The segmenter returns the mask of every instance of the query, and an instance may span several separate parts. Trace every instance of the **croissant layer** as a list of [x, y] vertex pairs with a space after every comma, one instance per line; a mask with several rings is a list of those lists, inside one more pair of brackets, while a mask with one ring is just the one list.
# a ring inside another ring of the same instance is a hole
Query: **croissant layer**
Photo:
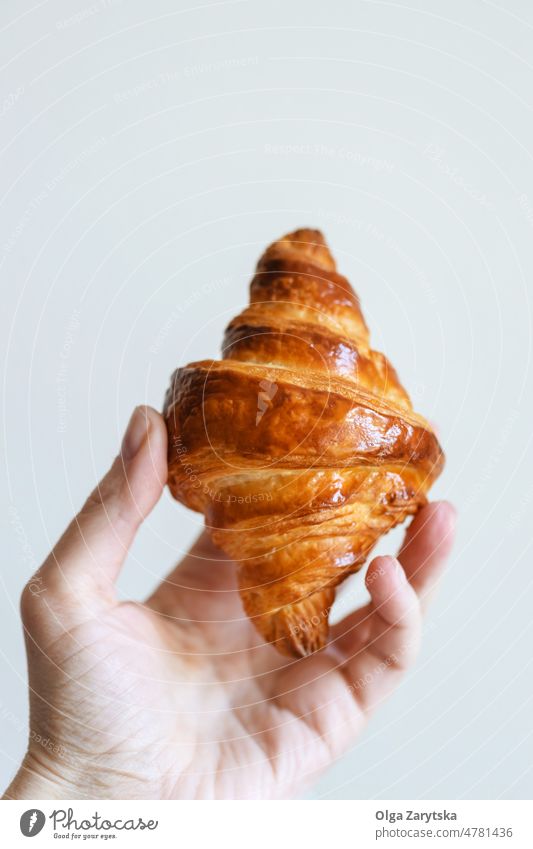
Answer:
[[361, 567], [380, 536], [412, 514], [425, 502], [427, 491], [442, 469], [444, 456], [431, 426], [412, 410], [410, 400], [385, 355], [372, 350], [357, 296], [346, 279], [338, 273], [321, 232], [304, 228], [272, 244], [259, 261], [251, 286], [250, 305], [227, 326], [221, 361], [204, 360], [176, 370], [165, 398], [164, 413], [169, 433], [169, 488], [176, 499], [203, 514], [215, 543], [237, 562], [240, 591], [244, 609], [264, 638], [285, 654], [303, 656], [324, 647], [328, 638], [328, 617], [338, 584]]

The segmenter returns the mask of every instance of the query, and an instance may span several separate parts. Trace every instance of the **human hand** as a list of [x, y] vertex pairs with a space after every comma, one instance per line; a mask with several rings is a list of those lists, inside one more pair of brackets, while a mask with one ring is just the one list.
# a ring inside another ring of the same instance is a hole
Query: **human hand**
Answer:
[[[21, 605], [29, 667], [31, 736], [27, 754], [5, 798], [201, 799], [282, 798], [295, 795], [355, 741], [370, 714], [399, 683], [402, 673], [414, 662], [420, 638], [422, 610], [439, 577], [452, 544], [455, 511], [447, 502], [430, 504], [421, 509], [408, 529], [399, 557], [375, 557], [365, 575], [371, 601], [333, 628], [328, 649], [302, 660], [284, 658], [262, 640], [244, 614], [236, 586], [235, 567], [203, 534], [184, 559], [144, 604], [118, 601], [114, 585], [137, 529], [159, 499], [166, 480], [166, 428], [161, 416], [149, 407], [134, 411], [118, 458], [39, 570], [39, 593], [32, 592], [32, 580], [24, 590]], [[35, 741], [50, 739], [53, 751]]]

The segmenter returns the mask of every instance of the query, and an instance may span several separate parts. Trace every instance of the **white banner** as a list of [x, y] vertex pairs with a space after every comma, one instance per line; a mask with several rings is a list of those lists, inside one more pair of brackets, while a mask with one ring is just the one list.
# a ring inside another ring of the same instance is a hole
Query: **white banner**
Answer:
[[[33, 804], [27, 801], [3, 801], [0, 808], [1, 846], [61, 846], [67, 841], [81, 845], [144, 846], [202, 847], [230, 846], [234, 849], [307, 849], [313, 847], [392, 847], [406, 846], [410, 849], [481, 846], [521, 849], [533, 848], [533, 804], [527, 801], [331, 801], [235, 802], [85, 801], [38, 801]], [[36, 844], [27, 844], [34, 837]]]

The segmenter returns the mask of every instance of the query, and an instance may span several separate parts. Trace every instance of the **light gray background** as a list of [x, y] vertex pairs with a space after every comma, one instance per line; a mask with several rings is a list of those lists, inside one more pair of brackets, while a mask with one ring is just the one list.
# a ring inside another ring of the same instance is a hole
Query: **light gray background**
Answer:
[[[0, 783], [5, 786], [25, 748], [27, 695], [18, 599], [21, 588], [116, 453], [123, 428], [135, 403], [160, 405], [170, 372], [180, 363], [217, 354], [225, 324], [243, 305], [252, 268], [265, 244], [298, 225], [323, 228], [340, 265], [358, 290], [376, 346], [390, 355], [419, 410], [438, 423], [449, 461], [433, 495], [452, 499], [460, 510], [459, 536], [450, 570], [430, 617], [422, 657], [402, 687], [374, 719], [363, 739], [313, 788], [313, 798], [528, 797], [532, 791], [531, 540], [531, 299], [533, 215], [533, 7], [527, 2], [311, 2], [288, 0], [197, 3], [168, 0], [88, 2], [3, 0], [0, 15], [0, 138], [1, 158], [0, 251], [3, 390], [2, 562]], [[202, 520], [165, 496], [140, 533], [121, 579], [122, 594], [141, 599], [193, 539]], [[379, 549], [391, 551], [402, 535], [397, 531]]]

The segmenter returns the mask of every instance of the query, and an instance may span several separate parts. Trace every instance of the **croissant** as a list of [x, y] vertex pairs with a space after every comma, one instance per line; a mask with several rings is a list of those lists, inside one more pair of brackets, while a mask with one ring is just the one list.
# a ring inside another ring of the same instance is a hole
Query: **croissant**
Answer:
[[328, 639], [328, 618], [338, 584], [361, 567], [378, 538], [424, 505], [427, 491], [442, 469], [444, 456], [431, 426], [412, 410], [410, 401], [387, 357], [370, 348], [368, 332], [357, 297], [346, 278], [340, 275], [321, 232], [302, 228], [271, 244], [260, 259], [251, 283], [250, 305], [227, 326], [222, 359], [197, 361], [175, 371], [165, 398], [164, 413], [169, 435], [169, 490], [178, 501], [203, 514], [213, 541], [237, 562], [239, 589], [245, 611], [263, 637], [283, 653], [299, 658], [323, 648]]

